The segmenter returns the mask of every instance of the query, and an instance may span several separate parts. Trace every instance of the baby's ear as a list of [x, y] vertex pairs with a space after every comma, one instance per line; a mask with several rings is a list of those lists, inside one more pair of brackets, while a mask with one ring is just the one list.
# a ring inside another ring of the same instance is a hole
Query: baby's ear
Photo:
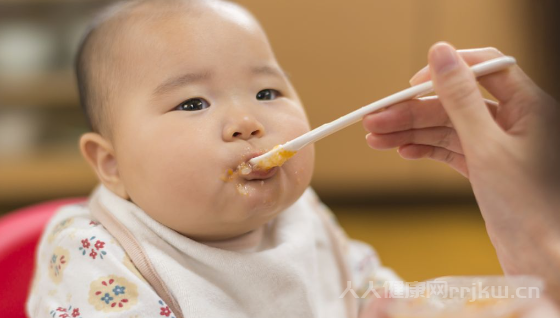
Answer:
[[111, 143], [97, 133], [89, 132], [81, 136], [79, 143], [79, 145], [82, 155], [94, 170], [100, 181], [107, 188], [124, 199], [128, 199], [129, 197], [119, 174], [117, 162], [114, 154], [114, 150]]

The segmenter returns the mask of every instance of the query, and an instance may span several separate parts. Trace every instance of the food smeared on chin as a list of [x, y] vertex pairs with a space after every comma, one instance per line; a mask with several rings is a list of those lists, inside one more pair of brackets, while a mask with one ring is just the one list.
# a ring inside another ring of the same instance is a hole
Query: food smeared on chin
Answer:
[[[242, 168], [239, 167], [243, 165], [238, 166], [234, 172], [231, 168], [227, 170], [225, 175], [221, 177], [221, 181], [227, 182], [231, 181], [236, 178], [237, 175], [242, 174], [247, 174], [251, 172], [245, 173], [242, 172], [246, 172], [245, 167], [244, 165]], [[249, 192], [246, 186], [240, 183], [239, 182], [236, 186], [237, 192], [241, 195], [247, 196]], [[247, 165], [246, 162], [245, 165]]]
[[236, 187], [239, 194], [244, 195], [248, 195], [248, 191], [247, 187], [241, 184], [237, 184]]
[[237, 173], [232, 170], [233, 169], [229, 169], [225, 172], [227, 173], [220, 178], [220, 179], [225, 182], [228, 182], [234, 179], [237, 174]]
[[228, 182], [234, 179], [239, 175], [246, 175], [250, 174], [252, 171], [251, 165], [246, 162], [243, 162], [237, 166], [235, 170], [229, 169], [226, 172], [221, 178], [222, 181], [227, 182]]
[[242, 175], [247, 175], [251, 173], [252, 172], [252, 168], [250, 164], [246, 162], [242, 162], [237, 168], [236, 170]]

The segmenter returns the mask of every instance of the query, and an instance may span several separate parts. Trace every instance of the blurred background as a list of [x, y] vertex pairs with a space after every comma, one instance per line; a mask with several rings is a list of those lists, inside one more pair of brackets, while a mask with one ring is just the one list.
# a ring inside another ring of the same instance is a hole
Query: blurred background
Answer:
[[[558, 71], [555, 20], [558, 11], [554, 1], [508, 0], [400, 0], [392, 1], [370, 0], [276, 1], [238, 0], [259, 18], [267, 33], [280, 63], [289, 74], [308, 112], [312, 127], [321, 125], [366, 104], [407, 87], [409, 78], [425, 65], [428, 48], [439, 40], [449, 41], [459, 49], [492, 46], [517, 58], [519, 64], [540, 85], [558, 98]], [[369, 149], [364, 141], [365, 131], [360, 124], [356, 124], [316, 144], [316, 168], [312, 185], [326, 204], [333, 210], [349, 235], [374, 245], [386, 266], [392, 267], [406, 280], [415, 281], [444, 275], [501, 274], [500, 268], [467, 180], [445, 165], [426, 160], [408, 161], [401, 159], [395, 150], [382, 152]], [[0, 214], [44, 200], [76, 196], [87, 196], [96, 183], [96, 178], [79, 154], [78, 137], [87, 130], [79, 104], [72, 66], [75, 51], [88, 23], [96, 10], [112, 1], [105, 0], [0, 0]]]

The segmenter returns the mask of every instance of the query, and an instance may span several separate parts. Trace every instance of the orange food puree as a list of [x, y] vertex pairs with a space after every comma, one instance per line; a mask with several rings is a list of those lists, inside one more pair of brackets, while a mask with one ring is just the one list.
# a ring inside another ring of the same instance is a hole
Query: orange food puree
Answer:
[[[282, 150], [278, 152], [277, 152], [272, 156], [266, 160], [262, 160], [254, 167], [260, 170], [267, 170], [277, 166], [281, 166], [282, 165], [289, 159], [297, 153], [296, 151]], [[278, 145], [273, 148], [273, 150], [279, 148], [280, 146]]]
[[236, 187], [239, 194], [244, 195], [248, 195], [248, 192], [247, 187], [241, 184], [237, 184]]
[[228, 169], [226, 172], [226, 174], [220, 178], [222, 181], [227, 182], [233, 180], [237, 174], [237, 170], [235, 173], [232, 169]]
[[235, 170], [229, 169], [227, 170], [225, 175], [221, 177], [221, 180], [227, 182], [233, 180], [236, 176], [240, 174], [242, 175], [246, 175], [252, 172], [252, 168], [251, 167], [248, 163], [244, 162], [240, 164], [239, 164]]
[[[281, 150], [268, 159], [260, 162], [254, 167], [248, 163], [244, 162], [238, 165], [235, 170], [229, 169], [226, 171], [225, 175], [221, 177], [221, 181], [227, 182], [231, 181], [239, 175], [247, 175], [252, 172], [253, 168], [261, 170], [266, 170], [270, 169], [274, 167], [283, 165], [286, 161], [296, 154], [296, 151]], [[237, 184], [236, 187], [239, 194], [244, 195], [248, 195], [248, 191], [247, 187], [241, 184]], [[281, 146], [277, 145], [272, 149], [276, 149]], [[261, 180], [261, 186], [265, 183]]]

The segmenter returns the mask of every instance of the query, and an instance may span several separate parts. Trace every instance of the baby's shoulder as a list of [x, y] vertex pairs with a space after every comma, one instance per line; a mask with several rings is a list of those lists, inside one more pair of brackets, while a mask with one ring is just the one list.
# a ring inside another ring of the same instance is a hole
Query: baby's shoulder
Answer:
[[57, 314], [70, 313], [85, 317], [104, 317], [108, 314], [126, 313], [128, 317], [147, 313], [148, 316], [157, 316], [161, 312], [172, 314], [150, 284], [145, 280], [119, 242], [91, 214], [86, 204], [72, 204], [59, 208], [49, 222], [44, 232], [37, 251], [33, 281], [26, 305], [28, 316], [35, 317], [53, 317]]
[[[41, 242], [50, 245], [62, 244], [69, 240], [75, 240], [78, 238], [84, 238], [80, 241], [87, 241], [102, 242], [102, 239], [114, 241], [111, 234], [96, 220], [92, 216], [86, 203], [78, 203], [61, 206], [55, 213], [46, 226]], [[104, 244], [98, 243], [98, 248]]]
[[63, 206], [58, 209], [47, 225], [39, 244], [37, 257], [38, 263], [51, 262], [55, 256], [57, 260], [65, 263], [60, 266], [66, 266], [70, 263], [77, 265], [76, 268], [87, 267], [92, 262], [96, 263], [94, 267], [98, 267], [102, 261], [104, 267], [128, 265], [127, 267], [137, 274], [136, 270], [131, 266], [130, 259], [122, 246], [105, 227], [96, 220], [91, 214], [87, 204], [72, 204]]

